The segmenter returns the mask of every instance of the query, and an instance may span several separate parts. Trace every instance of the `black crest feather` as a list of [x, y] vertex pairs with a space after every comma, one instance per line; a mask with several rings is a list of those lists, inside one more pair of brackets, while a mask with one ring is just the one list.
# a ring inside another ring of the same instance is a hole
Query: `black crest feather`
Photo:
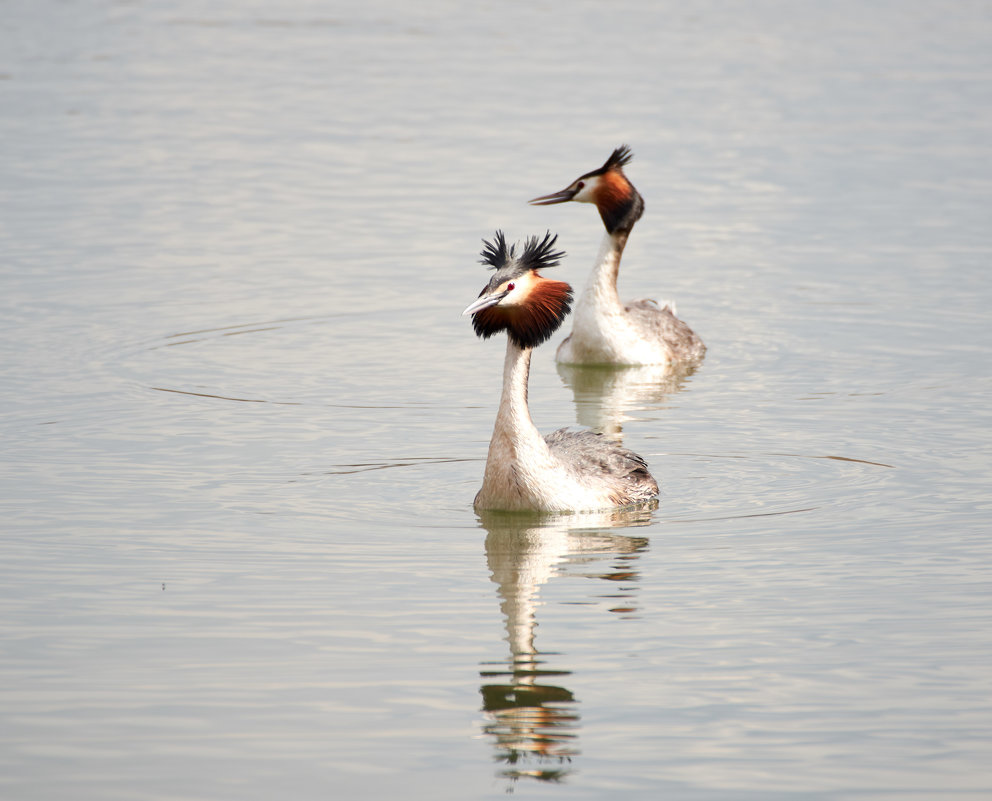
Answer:
[[602, 175], [614, 169], [619, 170], [633, 159], [633, 154], [629, 146], [624, 144], [614, 150], [606, 161], [602, 167], [584, 174], [579, 179], [588, 178]]
[[514, 256], [515, 246], [513, 245], [507, 247], [505, 236], [501, 230], [496, 230], [493, 242], [483, 239], [483, 249], [481, 253], [482, 258], [479, 262], [493, 269], [499, 269], [506, 265]]
[[[504, 331], [521, 348], [533, 348], [545, 342], [560, 326], [571, 309], [572, 289], [567, 283], [544, 278], [538, 275], [536, 282], [532, 284], [526, 303], [518, 303], [508, 307], [497, 303], [474, 312], [472, 322], [477, 335], [485, 339]], [[517, 280], [526, 274], [559, 265], [565, 251], [556, 249], [557, 236], [548, 231], [543, 237], [532, 236], [525, 240], [520, 255], [516, 257], [516, 245], [508, 245], [502, 231], [497, 230], [492, 241], [484, 240], [481, 263], [496, 271], [480, 294], [480, 298], [488, 292], [500, 298], [507, 293], [503, 289], [508, 282]]]
[[525, 241], [524, 248], [519, 260], [522, 267], [531, 270], [536, 270], [558, 266], [561, 258], [565, 255], [564, 251], [554, 249], [557, 239], [557, 234], [553, 235], [548, 230], [543, 238], [539, 240], [538, 236], [532, 236]]
[[603, 166], [602, 171], [605, 172], [611, 169], [618, 169], [628, 164], [633, 159], [633, 153], [628, 145], [624, 144], [614, 150]]

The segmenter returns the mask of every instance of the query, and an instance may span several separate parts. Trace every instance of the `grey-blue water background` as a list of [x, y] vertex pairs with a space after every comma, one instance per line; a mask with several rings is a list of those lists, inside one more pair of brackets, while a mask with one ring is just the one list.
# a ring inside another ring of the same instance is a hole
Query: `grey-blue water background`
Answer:
[[[472, 799], [504, 797], [564, 799], [979, 799], [992, 794], [992, 610], [990, 604], [992, 136], [992, 8], [987, 2], [403, 3], [4, 1], [0, 31], [0, 795], [7, 799]], [[480, 342], [460, 313], [488, 278], [477, 260], [482, 238], [501, 226], [512, 240], [553, 229], [569, 255], [555, 275], [582, 286], [598, 247], [602, 226], [591, 206], [527, 207], [526, 199], [562, 188], [626, 141], [636, 154], [627, 172], [647, 201], [620, 271], [622, 296], [671, 298], [710, 347], [700, 371], [672, 385], [645, 371], [558, 371], [551, 358], [563, 331], [534, 357], [530, 405], [539, 428], [596, 424], [646, 456], [663, 489], [658, 509], [637, 515], [517, 521], [472, 512], [500, 389], [503, 341]]]

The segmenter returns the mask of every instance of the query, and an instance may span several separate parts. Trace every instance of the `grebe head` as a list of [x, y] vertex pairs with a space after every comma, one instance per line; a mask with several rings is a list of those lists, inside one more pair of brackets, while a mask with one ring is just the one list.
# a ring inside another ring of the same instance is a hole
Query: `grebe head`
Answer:
[[532, 199], [528, 202], [534, 205], [551, 205], [571, 201], [591, 203], [596, 205], [607, 231], [612, 234], [621, 231], [629, 231], [644, 212], [643, 199], [624, 174], [623, 167], [634, 158], [629, 146], [622, 145], [614, 150], [602, 167], [582, 175], [566, 188], [558, 192]]
[[507, 246], [503, 232], [497, 231], [492, 242], [484, 240], [481, 262], [496, 271], [477, 299], [464, 310], [463, 315], [472, 315], [474, 328], [478, 336], [485, 339], [503, 331], [521, 348], [533, 348], [543, 343], [558, 329], [571, 308], [572, 290], [568, 284], [543, 277], [537, 270], [557, 266], [564, 252], [554, 250], [557, 237], [547, 232], [542, 240], [535, 236], [526, 240], [520, 256], [516, 257], [516, 245]]

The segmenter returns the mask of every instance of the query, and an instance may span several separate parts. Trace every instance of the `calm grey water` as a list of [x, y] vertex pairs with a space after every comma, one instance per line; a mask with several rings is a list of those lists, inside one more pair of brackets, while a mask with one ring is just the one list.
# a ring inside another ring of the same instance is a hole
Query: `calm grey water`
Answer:
[[[456, 3], [10, 0], [0, 3], [0, 789], [3, 799], [493, 799], [505, 796], [554, 799], [980, 799], [992, 795], [992, 412], [992, 278], [992, 8], [985, 2]], [[534, 357], [530, 406], [541, 430], [579, 423], [607, 431], [647, 457], [663, 488], [658, 508], [636, 513], [535, 519], [473, 513], [499, 390], [504, 343], [478, 341], [460, 313], [487, 279], [477, 262], [480, 240], [501, 226], [512, 240], [552, 228], [569, 255], [557, 276], [582, 286], [602, 229], [590, 206], [528, 207], [525, 199], [559, 189], [627, 141], [636, 153], [628, 173], [648, 202], [621, 269], [622, 295], [671, 298], [710, 347], [701, 369], [681, 382], [640, 371], [557, 370], [551, 356], [564, 331]]]

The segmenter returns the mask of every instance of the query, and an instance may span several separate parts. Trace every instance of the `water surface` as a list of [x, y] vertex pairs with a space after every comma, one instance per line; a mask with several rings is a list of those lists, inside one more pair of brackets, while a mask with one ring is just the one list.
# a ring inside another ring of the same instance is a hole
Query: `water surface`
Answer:
[[[448, 4], [22, 2], [13, 1], [0, 34], [0, 442], [0, 792], [15, 799], [477, 798], [818, 799], [986, 798], [992, 791], [990, 409], [992, 20], [984, 3], [511, 4], [481, 9]], [[646, 456], [663, 489], [656, 508], [623, 513], [550, 517], [478, 515], [472, 510], [498, 399], [503, 343], [477, 340], [460, 312], [484, 285], [480, 241], [502, 227], [511, 240], [552, 229], [569, 255], [556, 275], [581, 287], [597, 250], [602, 226], [589, 206], [528, 207], [525, 199], [562, 188], [626, 141], [636, 153], [628, 172], [648, 204], [623, 257], [621, 295], [671, 298], [710, 349], [693, 375], [557, 368], [551, 357], [565, 330], [535, 356], [529, 399], [537, 426], [592, 425]]]

